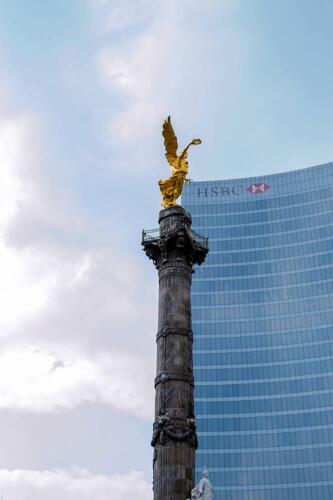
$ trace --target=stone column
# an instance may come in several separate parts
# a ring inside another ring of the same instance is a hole
[[[152,446],[154,447],[153,466],[153,478],[154,500],[185,500],[190,497],[194,479],[195,451],[197,443],[193,395],[194,382],[193,377],[192,354],[191,301],[190,295],[191,281],[194,264],[202,264],[208,251],[207,239],[198,235],[191,230],[191,216],[181,206],[173,206],[161,211],[159,219],[160,229],[159,234],[144,230],[142,243],[147,256],[153,260],[159,274],[159,304],[157,342],[157,366],[155,382],[155,422],[153,428]]]

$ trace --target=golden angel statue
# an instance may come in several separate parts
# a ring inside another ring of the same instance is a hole
[[[162,204],[164,208],[174,205],[176,205],[176,200],[181,194],[188,170],[187,152],[190,146],[201,144],[201,139],[193,139],[185,148],[179,156],[177,154],[178,144],[176,136],[172,126],[170,116],[164,121],[163,126],[162,134],[164,138],[164,143],[166,152],[165,155],[168,162],[171,168],[172,175],[167,179],[159,181],[159,185],[162,196]]]

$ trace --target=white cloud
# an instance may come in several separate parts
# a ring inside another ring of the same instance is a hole
[[[155,9],[158,8],[158,1],[154,2],[147,0],[135,0],[135,3],[131,0],[123,0],[119,1],[115,0],[90,0],[90,7],[91,5],[95,23],[95,29],[98,35],[102,36],[112,32],[118,33],[131,27],[148,23]]]
[[[13,327],[20,325],[28,317],[32,314],[36,314],[46,305],[49,295],[55,284],[56,276],[53,270],[40,274],[36,273],[36,267],[40,267],[39,255],[29,250],[23,250],[19,251],[9,247],[0,240],[0,301],[1,305],[0,326],[0,337],[5,336],[7,332],[12,331]]]
[[[102,74],[113,91],[121,93],[125,108],[114,117],[111,126],[111,137],[114,142],[120,141],[122,145],[131,145],[148,137],[154,126],[159,126],[160,118],[168,107],[168,96],[164,95],[164,103],[157,95],[158,87],[163,88],[163,65],[167,63],[165,59],[165,36],[162,30],[156,29],[132,39],[130,44],[112,49],[106,48],[101,50],[99,56],[99,63]]]
[[[196,22],[200,16],[208,20],[218,11],[225,7],[225,2],[221,3],[212,1],[205,5],[200,2],[160,2],[143,29],[139,29],[130,36],[117,40],[117,45],[104,40],[99,52],[98,57],[101,74],[111,90],[122,97],[123,108],[112,117],[111,136],[114,142],[129,147],[145,141],[160,128],[162,119],[168,115],[177,112],[184,116],[195,117],[199,120],[208,95],[216,79],[215,63],[217,57],[221,58],[221,48],[214,46],[210,31],[211,25]],[[103,8],[109,7],[109,12],[114,13],[114,2],[108,2]]]
[[[46,303],[48,294],[54,283],[54,276],[52,271],[42,275],[36,274],[35,270],[38,259],[38,252],[20,251],[9,247],[5,240],[5,234],[18,211],[19,201],[26,196],[19,173],[24,162],[27,168],[32,160],[34,147],[31,133],[33,125],[32,120],[27,117],[9,114],[0,120],[0,258],[0,300],[1,304],[0,327],[0,336],[5,335],[9,329],[18,324],[28,315],[39,310]]]
[[[19,181],[15,171],[18,164],[20,155],[24,145],[26,134],[27,124],[25,120],[21,119],[14,119],[9,117],[0,121],[0,174],[1,178],[0,189],[0,227],[3,226],[14,213],[19,194]]]
[[[16,330],[16,335],[6,343],[8,351],[0,364],[1,379],[11,381],[0,386],[0,407],[34,411],[51,411],[57,408],[69,408],[85,402],[103,402],[123,411],[142,417],[151,418],[153,410],[153,377],[155,344],[153,338],[155,319],[155,309],[148,283],[142,291],[143,278],[129,258],[107,250],[93,249],[84,253],[67,254],[67,261],[63,261],[63,256],[53,257],[52,269],[58,279],[49,296],[47,306]],[[59,366],[52,372],[53,365]],[[14,371],[18,365],[20,370]]]
[[[136,497],[142,500],[152,500],[152,491],[151,486],[144,478],[142,472],[132,471],[127,474],[114,474],[110,475],[94,474],[85,470],[75,468],[68,470],[45,470],[41,471],[31,470],[0,470],[0,491],[2,491],[4,500],[49,500],[92,500],[131,500]]]
[[[147,303],[150,297],[142,293],[140,275],[129,258],[110,251],[95,248],[88,251],[58,251],[53,248],[51,254],[38,251],[35,257],[31,248],[18,250],[5,248],[2,254],[0,244],[0,256],[4,265],[2,281],[6,286],[0,289],[0,297],[6,307],[1,316],[3,342],[0,354],[0,407],[26,411],[48,412],[61,408],[71,408],[86,402],[103,402],[119,410],[146,418],[151,418],[153,411],[153,390],[152,386],[154,347],[153,335],[155,319],[154,307]]]
[[[89,234],[89,225],[79,217],[75,208],[71,206],[61,193],[57,193],[43,167],[45,156],[40,147],[37,122],[31,118],[12,114],[0,121],[0,171],[3,181],[0,185],[0,301],[1,305],[0,328],[2,347],[0,354],[0,408],[39,412],[53,411],[59,408],[71,408],[86,402],[103,402],[117,409],[142,417],[152,418],[152,350],[154,343],[150,337],[151,347],[143,348],[141,344],[153,331],[154,318],[150,311],[151,291],[145,298],[140,289],[142,279],[131,257],[94,244],[86,237],[84,245],[76,245],[74,235]]]
[[[142,417],[152,418],[152,407],[150,395],[146,391],[148,381],[145,375],[146,367],[143,361],[129,354],[112,352],[89,357],[82,353],[70,352],[59,358],[54,353],[31,349],[4,350],[0,355],[0,408],[8,408],[27,411],[52,411],[56,409],[71,408],[83,402],[102,402],[111,405],[115,408]]]

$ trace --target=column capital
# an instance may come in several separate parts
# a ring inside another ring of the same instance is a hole
[[[145,252],[149,259],[152,259],[157,269],[165,267],[169,268],[174,266],[177,267],[177,262],[185,262],[191,267],[195,264],[202,264],[208,252],[208,239],[196,233],[191,229],[192,219],[189,213],[179,206],[173,206],[160,211],[159,218],[160,227],[158,229],[142,231],[142,245]]]

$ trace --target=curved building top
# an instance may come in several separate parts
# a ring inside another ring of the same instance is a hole
[[[275,198],[306,191],[313,191],[333,185],[333,162],[328,163],[288,172],[252,177],[234,179],[211,181],[193,181],[186,183],[183,194],[183,198],[187,205],[195,204],[228,203],[243,201],[251,201]]]

